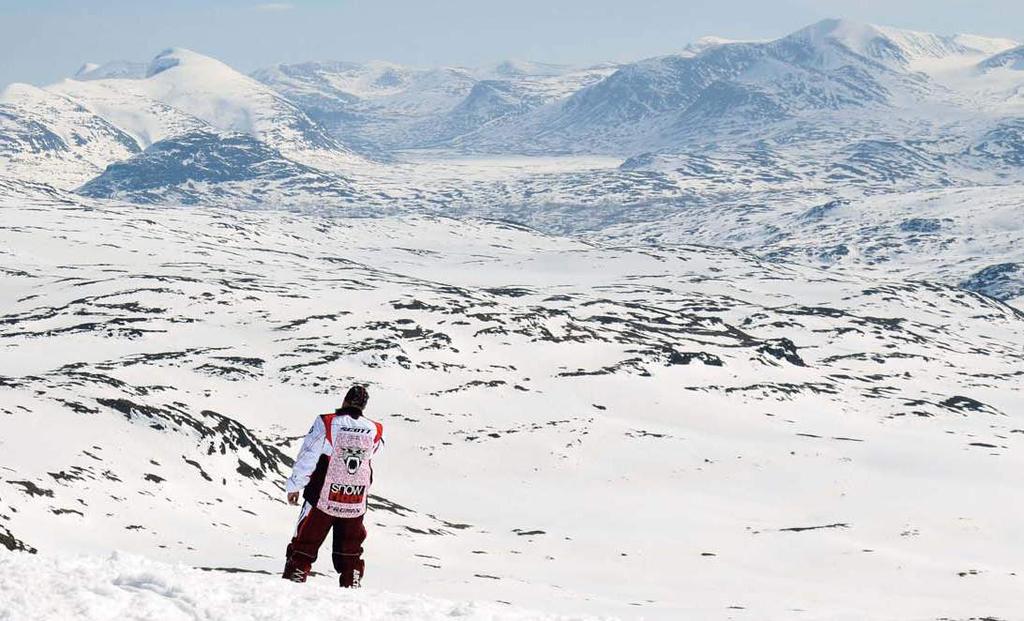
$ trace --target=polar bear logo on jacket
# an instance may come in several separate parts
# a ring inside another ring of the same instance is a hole
[[[366,450],[356,447],[348,447],[343,449],[342,457],[348,474],[353,475],[359,470],[365,457]]]

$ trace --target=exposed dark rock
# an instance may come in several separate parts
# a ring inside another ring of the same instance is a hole
[[[672,351],[669,355],[667,363],[669,366],[676,365],[689,365],[693,360],[697,360],[708,366],[724,366],[724,362],[716,355],[705,352],[682,352]]]
[[[962,282],[961,286],[966,289],[987,295],[1000,300],[1009,300],[1020,297],[1024,297],[1024,263],[1004,263],[986,267]]]
[[[37,554],[37,549],[16,538],[5,526],[0,525],[0,545],[10,551],[17,552],[26,552],[30,554]]]
[[[52,490],[39,487],[34,483],[30,481],[7,481],[11,485],[21,487],[23,492],[28,495],[34,497],[43,497],[54,498],[54,493]]]
[[[833,524],[804,527],[791,527],[779,529],[779,532],[801,532],[825,529],[846,529],[850,528],[850,525],[846,523],[835,523]]]

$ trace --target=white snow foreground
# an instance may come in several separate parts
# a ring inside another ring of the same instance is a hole
[[[83,621],[116,619],[120,621],[167,621],[208,619],[222,621],[265,621],[296,618],[328,620],[405,620],[427,621],[435,619],[498,620],[582,619],[595,617],[571,617],[550,615],[497,604],[446,601],[421,595],[399,594],[370,589],[341,590],[328,577],[312,578],[308,584],[295,584],[273,576],[205,571],[182,565],[160,563],[140,556],[115,553],[105,558],[97,556],[66,558],[5,553],[0,559],[0,621],[10,621],[73,619]]]

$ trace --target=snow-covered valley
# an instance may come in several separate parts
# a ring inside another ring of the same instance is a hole
[[[1,440],[5,533],[44,553],[103,553],[112,547],[194,566],[276,571],[293,512],[282,500],[281,483],[311,416],[332,406],[351,379],[368,380],[392,443],[380,469],[368,558],[369,585],[451,598],[501,600],[529,608],[647,618],[731,618],[740,607],[763,619],[905,611],[908,618],[1004,614],[1020,604],[1013,477],[1019,458],[1024,312],[976,294],[928,282],[861,280],[732,251],[692,245],[628,248],[550,237],[508,224],[432,218],[352,219],[269,213],[40,202],[30,207],[5,202]],[[55,447],[41,454],[40,437]]]
[[[149,61],[87,65],[73,77],[45,87],[11,84],[0,97],[0,575],[0,619],[83,618],[280,619],[294,605],[367,619],[514,618],[961,620],[1020,618],[1024,603],[1019,481],[1024,443],[1024,71],[1017,42],[965,35],[947,37],[828,19],[775,41],[739,42],[709,38],[663,58],[579,67],[512,61],[485,68],[412,68],[385,62],[278,65],[246,74],[191,50],[169,49]],[[336,593],[328,558],[305,590],[277,579],[296,512],[284,501],[283,482],[313,416],[331,410],[354,380],[370,384],[371,411],[388,429],[370,510],[365,593]],[[26,598],[43,584],[62,594],[51,599]]]

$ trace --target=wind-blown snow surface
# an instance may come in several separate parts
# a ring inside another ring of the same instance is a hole
[[[513,609],[506,605],[450,602],[414,595],[397,595],[376,590],[342,591],[326,580],[315,578],[307,585],[297,585],[284,581],[269,581],[263,576],[211,573],[181,565],[167,565],[132,556],[113,555],[108,558],[81,558],[65,559],[0,556],[0,571],[5,576],[0,582],[0,619],[7,621],[31,621],[45,619],[73,619],[83,621],[134,621],[215,619],[219,621],[285,621],[299,615],[305,619],[357,619],[361,621],[423,621],[461,619],[468,621],[581,619]]]
[[[866,280],[702,246],[615,247],[544,235],[505,223],[434,218],[350,219],[268,213],[135,207],[43,194],[31,201],[4,199],[0,243],[0,544],[46,556],[121,550],[197,567],[267,571],[266,597],[285,592],[275,576],[295,515],[282,501],[282,479],[313,416],[332,407],[353,379],[371,383],[370,413],[385,423],[390,445],[380,460],[369,525],[367,587],[458,600],[503,601],[520,608],[637,618],[762,619],[1013,619],[1024,606],[1019,528],[1024,356],[1024,313],[987,297],[932,282]],[[155,588],[188,596],[198,579],[156,568]],[[224,584],[227,595],[259,589],[247,578]],[[37,571],[52,574],[54,561],[41,560]]]

